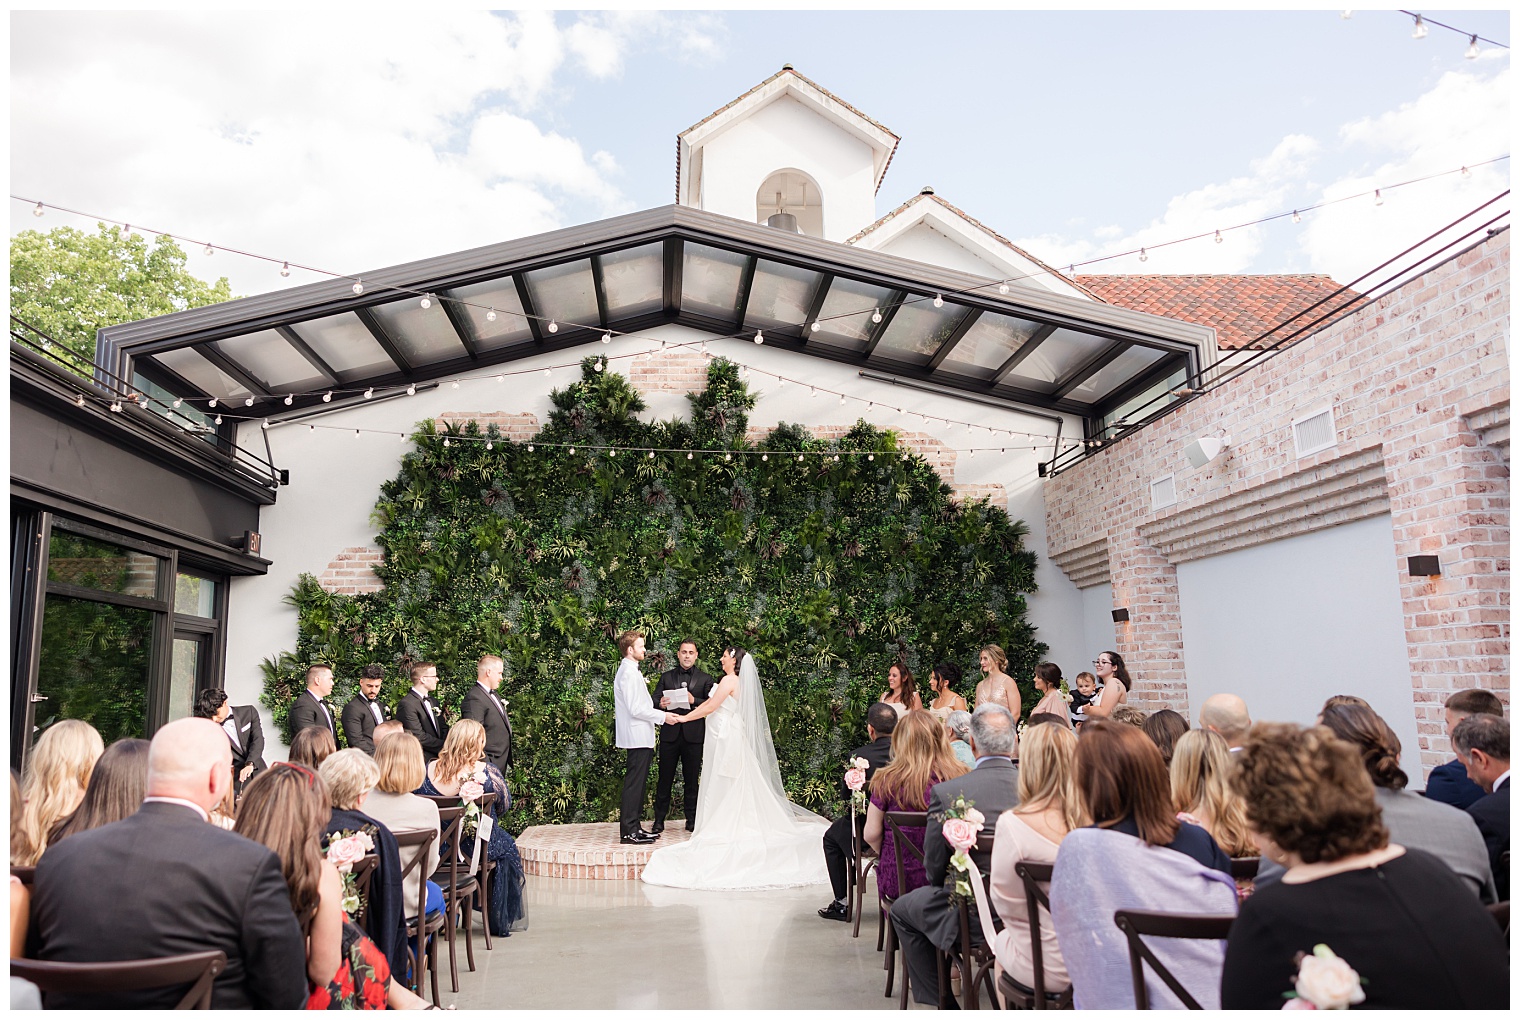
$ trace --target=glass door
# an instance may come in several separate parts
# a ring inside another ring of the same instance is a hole
[[[176,630],[174,635],[168,704],[168,722],[193,715],[196,697],[199,691],[209,686],[208,676],[210,657],[210,635]]]

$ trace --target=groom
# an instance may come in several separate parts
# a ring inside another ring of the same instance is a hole
[[[615,724],[616,744],[627,751],[626,769],[620,805],[620,840],[622,844],[643,845],[656,841],[659,835],[643,830],[640,820],[650,766],[653,759],[656,734],[655,727],[661,724],[679,725],[680,717],[654,709],[647,683],[640,672],[639,664],[645,657],[645,638],[639,631],[629,630],[621,634],[617,642],[621,660],[615,676]]]

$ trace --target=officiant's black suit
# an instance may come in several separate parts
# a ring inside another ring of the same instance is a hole
[[[653,827],[656,832],[662,829],[670,807],[676,763],[680,761],[683,780],[683,803],[687,828],[694,826],[697,808],[699,776],[705,736],[705,719],[696,722],[661,726],[659,748],[659,772],[654,809]],[[652,697],[655,706],[659,707],[665,692],[685,688],[691,693],[691,707],[670,709],[676,714],[684,716],[707,700],[716,681],[712,676],[693,666],[689,671],[679,666],[662,674]]]

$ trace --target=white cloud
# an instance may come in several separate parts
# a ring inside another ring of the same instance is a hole
[[[659,47],[680,58],[720,44],[709,18],[659,15],[587,15],[573,21],[543,11],[504,15],[465,11],[341,13],[343,12],[15,14],[12,23],[12,192],[338,271],[351,272],[503,240],[628,210],[615,155],[554,130],[545,119],[573,70],[601,78],[621,75],[629,47]],[[202,276],[229,275],[238,292],[250,293],[307,281],[243,259],[194,254],[190,268]],[[40,221],[13,209],[12,230],[89,223],[59,216]],[[686,36],[705,40],[693,51]]]

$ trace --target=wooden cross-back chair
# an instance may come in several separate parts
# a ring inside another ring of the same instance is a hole
[[[1204,915],[1128,910],[1120,910],[1115,913],[1115,923],[1124,933],[1128,942],[1136,1010],[1150,1009],[1144,974],[1145,965],[1149,964],[1161,980],[1190,1011],[1203,1009],[1196,999],[1171,973],[1140,937],[1148,935],[1153,937],[1210,940],[1226,940],[1236,915]]]

